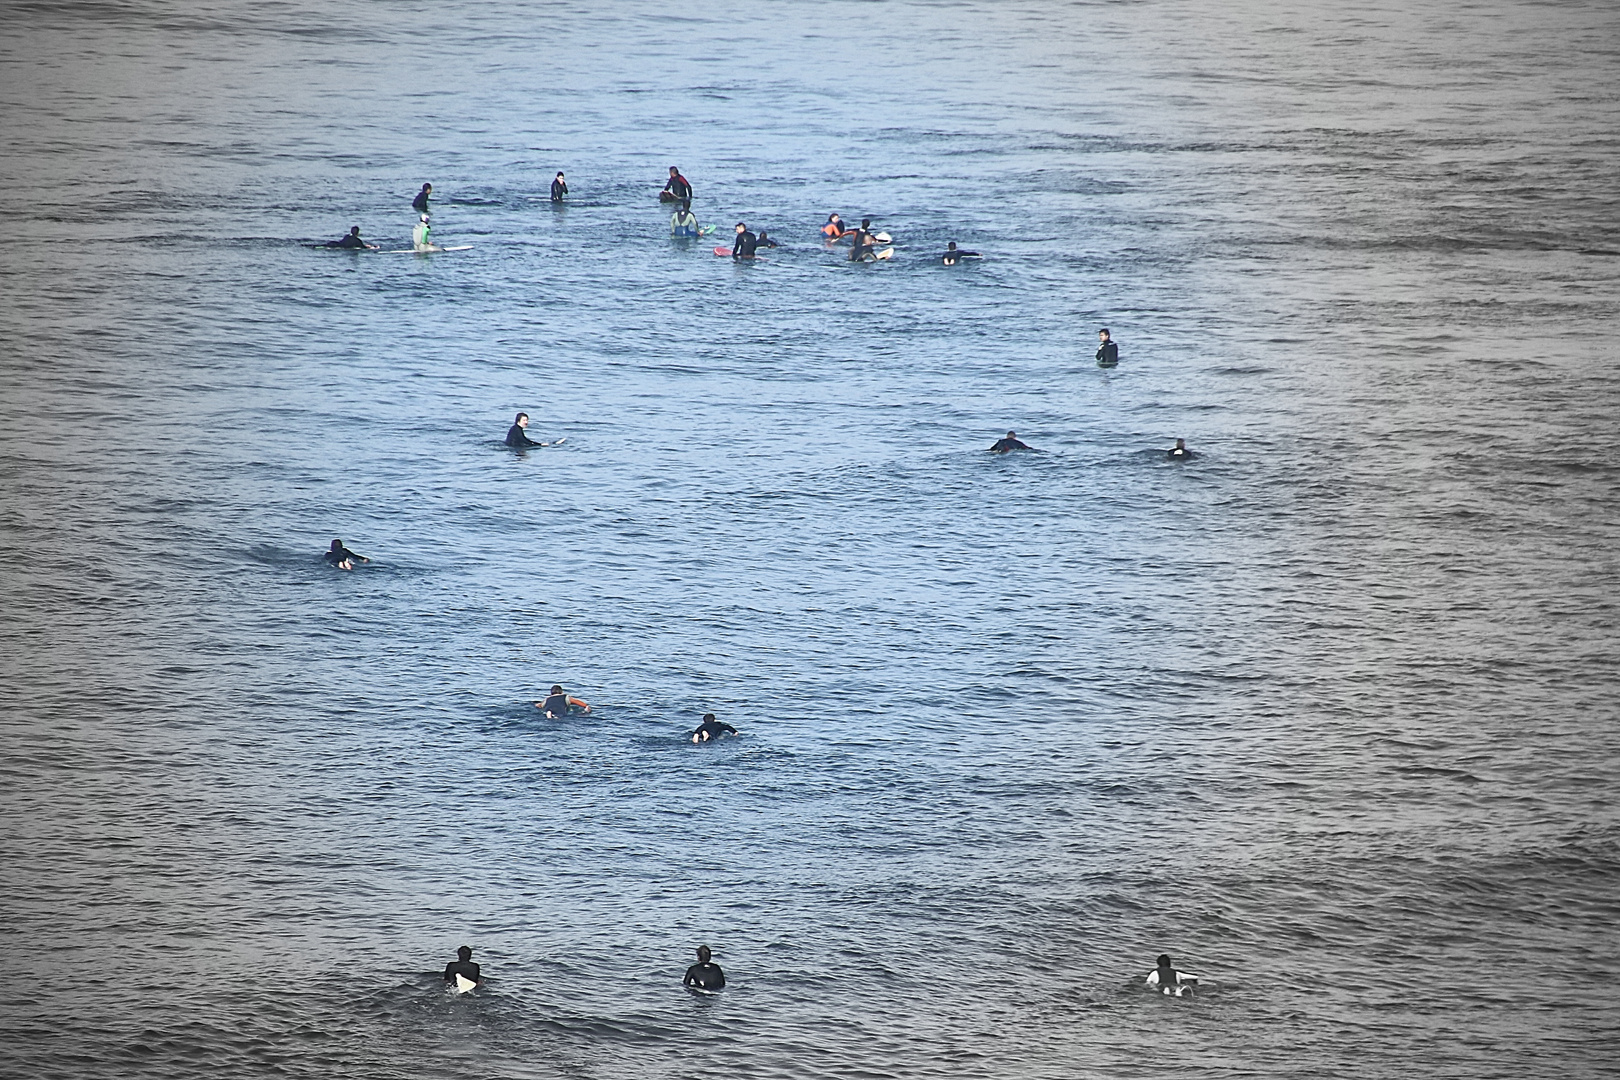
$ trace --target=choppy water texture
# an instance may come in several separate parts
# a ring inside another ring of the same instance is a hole
[[[1616,684],[1616,320],[1620,313],[1620,10],[1608,3],[578,4],[12,3],[4,48],[3,424],[4,1039],[9,1064],[54,1077],[1009,1077],[1144,1076],[1573,1077],[1605,1074],[1620,1046]],[[694,181],[702,220],[766,226],[785,246],[751,267],[672,241],[653,194],[672,162]],[[349,227],[401,247],[421,182],[436,185],[435,234],[473,249],[435,258],[311,250]],[[893,264],[853,268],[815,240],[828,211],[871,216],[898,239]],[[1150,996],[1138,984],[1160,950],[1212,982],[1195,1001]],[[474,997],[446,999],[431,974],[467,942],[493,980]],[[678,976],[705,942],[733,980],[718,998],[688,997]],[[529,703],[555,680],[598,705],[591,718],[549,723]],[[518,408],[562,448],[514,456],[499,441]],[[680,735],[711,708],[744,736],[698,749]],[[334,535],[375,561],[351,575],[314,561]],[[982,451],[1011,426],[1040,452],[996,458]],[[1099,325],[1122,344],[1117,371],[1091,363]],[[952,238],[987,258],[949,271],[934,256]],[[575,193],[560,211],[544,195],[559,168]],[[1160,452],[1180,435],[1202,456],[1174,466]]]

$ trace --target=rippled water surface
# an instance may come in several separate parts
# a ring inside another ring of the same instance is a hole
[[[7,1061],[67,1077],[1002,1077],[1147,1076],[1603,1076],[1620,1048],[1620,845],[1616,646],[1620,265],[1620,10],[1607,3],[1049,3],[385,4],[14,3],[0,45],[8,244],[0,250],[3,902]],[[671,163],[692,179],[704,222],[764,225],[784,245],[750,267],[670,239],[654,193]],[[434,234],[471,250],[434,256],[313,250],[354,223],[388,249],[408,243],[411,194],[435,184]],[[852,267],[815,235],[832,209],[894,233],[892,263]],[[1151,996],[1139,983],[1161,950],[1207,980],[1198,999]],[[465,942],[492,978],[475,996],[446,998],[433,973]],[[706,942],[732,981],[720,997],[688,997],[678,978]],[[597,706],[591,717],[548,722],[530,703],[556,680]],[[518,408],[558,447],[516,456],[499,442]],[[709,709],[744,734],[699,748],[682,736]],[[316,561],[333,535],[374,560],[348,575]],[[1091,362],[1100,325],[1121,342],[1118,370]],[[1000,457],[983,450],[1010,427],[1038,451]],[[987,257],[949,270],[936,257],[951,238]],[[562,209],[544,198],[558,168],[574,192]],[[1164,460],[1178,436],[1199,458]]]

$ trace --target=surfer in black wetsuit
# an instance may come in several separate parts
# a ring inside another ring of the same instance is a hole
[[[429,212],[429,201],[433,186],[429,183],[424,183],[421,189],[412,202],[413,209],[420,214],[425,214]]]
[[[563,172],[559,171],[551,184],[550,193],[551,202],[558,203],[563,202],[568,191]]]
[[[513,448],[523,448],[544,446],[548,444],[539,443],[529,439],[526,434],[526,429],[529,423],[529,415],[523,411],[516,414],[515,421],[507,433],[505,440],[505,446]]]
[[[1185,445],[1185,439],[1178,438],[1174,447],[1166,452],[1168,460],[1188,460],[1195,456]]]
[[[693,188],[689,181],[682,175],[677,166],[670,166],[669,171],[669,178],[660,196],[661,201],[668,201],[689,202],[693,197]]]
[[[359,225],[351,226],[350,232],[337,241],[329,241],[324,245],[328,248],[351,249],[363,249],[376,250],[378,246],[368,244],[361,239]]]
[[[981,257],[979,253],[973,251],[959,250],[956,241],[950,241],[942,258],[943,265],[950,266],[956,265],[964,258],[976,258]]]
[[[775,240],[769,237],[767,231],[762,228],[759,232],[757,246],[765,248],[777,248],[779,245]]]
[[[758,244],[758,239],[753,232],[748,230],[745,223],[739,221],[735,227],[735,237],[732,255],[734,259],[741,258],[754,258]]]
[[[699,962],[688,968],[683,980],[683,986],[704,990],[718,990],[724,988],[726,984],[722,969],[711,960],[711,950],[706,946],[700,946],[695,950]]]
[[[1167,954],[1162,954],[1157,958],[1155,971],[1151,974],[1156,976],[1156,984],[1162,993],[1175,995],[1192,993],[1197,985],[1197,979],[1189,976],[1185,977],[1174,967],[1171,957]]]
[[[446,964],[443,974],[443,981],[448,984],[455,984],[458,975],[476,984],[482,984],[480,965],[471,961],[472,952],[471,947],[461,946],[457,951],[458,960]]]
[[[334,539],[331,543],[329,550],[323,553],[322,559],[340,570],[353,570],[355,561],[370,563],[370,559],[360,555],[347,548],[340,539]]]
[[[868,229],[869,219],[863,220],[863,224],[852,232],[852,245],[849,260],[857,262],[875,260],[872,236]]]
[[[540,702],[536,702],[536,707],[541,709],[548,718],[561,718],[576,713],[587,713],[591,712],[589,704],[582,699],[567,694],[560,685],[553,685],[547,698]]]
[[[1006,437],[997,441],[988,451],[994,453],[1005,453],[1017,450],[1028,450],[1032,448],[1018,439],[1014,431],[1009,431]]]
[[[692,742],[696,743],[717,740],[726,734],[734,736],[738,734],[738,730],[726,723],[718,721],[714,714],[708,713],[703,716],[701,724],[692,732]]]
[[[1098,331],[1100,344],[1096,354],[1096,362],[1099,367],[1110,368],[1118,366],[1118,346],[1111,338],[1110,332],[1107,328],[1103,328]]]

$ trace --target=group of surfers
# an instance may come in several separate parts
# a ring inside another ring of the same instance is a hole
[[[588,702],[566,692],[560,684],[553,684],[546,698],[533,704],[547,719],[562,719],[573,715],[590,714],[592,710]],[[726,736],[735,736],[739,734],[737,729],[717,719],[714,713],[704,713],[697,728],[688,733],[693,744],[720,740]]]
[[[1180,997],[1195,995],[1199,977],[1188,972],[1178,970],[1167,953],[1157,956],[1155,968],[1144,977],[1143,984],[1165,995]],[[704,944],[696,948],[697,963],[688,967],[682,981],[684,987],[703,992],[714,992],[726,987],[724,971],[712,960],[712,951]],[[473,950],[464,944],[457,951],[457,959],[446,964],[443,973],[443,983],[460,989],[473,989],[486,983],[480,965],[472,961]],[[460,987],[463,981],[469,986]]]

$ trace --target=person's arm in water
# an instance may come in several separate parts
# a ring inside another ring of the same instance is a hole
[[[590,705],[582,699],[571,696],[567,696],[567,703],[570,708],[576,708],[582,712],[589,713],[591,709]]]
[[[368,564],[371,560],[345,547],[341,549],[341,557]]]

